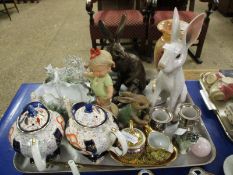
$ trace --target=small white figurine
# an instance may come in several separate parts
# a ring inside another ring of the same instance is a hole
[[[40,101],[50,109],[62,114],[66,116],[67,115],[65,106],[64,102],[64,98],[69,99],[71,103],[86,102],[93,101],[94,97],[90,96],[88,87],[87,82],[83,77],[83,72],[85,71],[84,64],[81,58],[73,56],[69,56],[66,61],[65,67],[59,68],[53,68],[51,64],[46,67],[47,73],[47,77],[44,83],[37,88],[36,90],[31,93],[31,101]]]
[[[160,96],[162,101],[166,101],[169,96],[171,98],[168,102],[168,110],[174,111],[177,104],[185,101],[187,94],[187,88],[185,84],[185,80],[182,68],[182,66],[185,62],[188,53],[188,49],[197,39],[201,31],[201,30],[205,15],[204,13],[199,15],[192,20],[189,24],[184,32],[184,35],[182,40],[179,39],[180,33],[179,17],[177,9],[175,7],[174,12],[172,26],[172,34],[170,43],[164,45],[164,53],[162,57],[159,62],[158,67],[160,71],[157,78],[156,83],[156,87],[154,93],[153,100],[151,97],[150,99],[153,106],[159,102]]]

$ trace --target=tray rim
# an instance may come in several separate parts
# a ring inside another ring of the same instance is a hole
[[[227,129],[221,118],[222,118],[219,113],[219,110],[214,102],[211,101],[209,97],[209,95],[201,79],[199,79],[199,82],[201,86],[203,91],[205,91],[205,92],[208,96],[208,100],[209,100],[212,102],[216,109],[212,109],[217,117],[217,118],[223,129],[225,133],[230,140],[231,141],[233,142],[233,136],[231,136],[227,130]],[[207,105],[202,95],[201,93],[201,95],[206,106],[207,106]]]
[[[170,156],[168,160],[169,160],[168,162],[164,161],[165,162],[159,165],[158,163],[158,165],[154,164],[155,165],[149,164],[151,165],[133,166],[133,165],[129,163],[124,163],[120,161],[122,160],[120,160],[116,158],[115,159],[115,154],[111,152],[110,153],[111,158],[116,161],[124,165],[124,166],[135,167],[140,167],[138,168],[143,167],[160,167],[165,166],[170,163],[176,160],[178,156],[178,150],[174,145],[173,148],[173,153],[171,153],[171,156]],[[175,155],[172,156],[172,154],[173,154]]]
[[[210,159],[208,161],[201,163],[187,165],[169,165],[172,161],[165,165],[159,166],[142,166],[138,167],[128,166],[124,166],[122,162],[122,164],[123,166],[118,165],[114,166],[110,165],[101,165],[81,164],[75,164],[80,166],[80,172],[105,172],[120,171],[135,170],[139,170],[144,168],[153,170],[154,169],[174,168],[180,168],[196,166],[201,166],[209,164],[213,162],[216,157],[216,148],[208,131],[202,119],[203,118],[199,118],[201,127],[205,130],[206,136],[207,136],[209,141],[210,141],[212,150],[211,151],[212,155]],[[47,174],[60,173],[64,173],[71,172],[70,168],[69,171],[65,169],[66,170],[52,171],[41,171],[43,172],[35,171],[24,171],[18,167],[15,163],[15,157],[16,157],[18,153],[15,153],[13,159],[13,163],[16,170],[22,173],[29,173]],[[189,102],[194,104],[194,103],[191,96],[188,93],[187,99],[188,97],[191,101]],[[180,154],[177,154],[177,159],[179,155]]]
[[[152,170],[156,169],[173,168],[180,168],[197,166],[201,166],[209,164],[213,162],[216,157],[216,148],[208,131],[201,117],[200,120],[200,124],[202,128],[206,131],[206,137],[207,135],[209,142],[210,140],[212,157],[207,161],[203,163],[192,164],[188,165],[168,165],[173,162],[178,158],[179,154],[178,152],[175,160],[171,161],[167,164],[160,166],[143,166],[137,167],[126,165],[123,164],[118,166],[119,165],[114,166],[110,165],[96,165],[76,163],[77,166],[79,166],[79,171],[82,172],[103,172],[122,171],[133,170],[148,169]],[[35,171],[23,171],[23,170],[18,168],[18,167],[15,163],[15,157],[20,153],[16,153],[14,154],[13,163],[16,170],[22,173],[27,173],[31,174],[35,173],[42,174],[64,173],[71,172],[71,170],[67,171],[68,170],[50,171],[41,171],[43,172]],[[67,163],[63,162],[61,164],[68,165]]]

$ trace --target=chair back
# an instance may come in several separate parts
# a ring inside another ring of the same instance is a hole
[[[140,45],[144,45],[146,38],[149,15],[148,11],[146,9],[148,0],[86,0],[86,10],[90,17],[89,22],[90,20],[90,32],[92,43],[92,47],[95,48],[98,44],[103,48],[106,44],[106,43],[98,27],[98,21],[102,20],[111,32],[115,33],[118,25],[120,21],[120,17],[123,15],[127,15],[127,19],[124,31],[120,37],[126,39],[133,39],[134,46],[137,41],[136,39],[140,40]],[[97,10],[96,13],[93,9],[93,3],[97,3]],[[99,39],[99,43],[95,42]]]
[[[169,0],[157,0],[157,5],[156,9],[161,11],[162,10],[168,10],[173,11],[175,7],[180,11],[182,10],[186,10],[187,9],[188,1],[189,0],[171,0],[173,1]],[[192,3],[188,4],[191,5],[191,4]]]
[[[141,1],[143,0],[98,0],[98,10],[118,10],[133,9],[137,9],[139,10],[141,6],[142,2]]]

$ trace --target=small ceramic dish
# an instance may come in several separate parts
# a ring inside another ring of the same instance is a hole
[[[148,145],[153,148],[156,149],[164,149],[168,151],[170,146],[172,148],[171,142],[168,136],[164,135],[165,134],[158,132],[154,131],[150,133],[148,137]]]
[[[173,118],[173,117],[172,113],[168,111],[165,107],[157,106],[159,107],[155,107],[151,110],[150,114],[151,118],[150,125],[152,128],[153,129],[157,131],[161,132],[165,130],[167,125]]]
[[[201,117],[201,111],[198,106],[195,105],[190,103],[183,103],[179,105],[177,111],[178,111],[179,119],[179,126],[177,127],[182,128],[190,128],[190,129],[198,122],[200,117]]]
[[[223,166],[224,174],[227,175],[233,175],[233,154],[229,156],[225,159]]]
[[[151,152],[159,150],[164,150],[164,151],[172,153],[173,151],[173,145],[169,137],[163,133],[153,130],[149,125],[145,125],[145,131],[147,135],[147,151]]]
[[[124,157],[125,160],[133,160],[138,158],[142,155],[145,150],[145,147],[146,137],[142,131],[138,129],[133,127],[133,122],[134,121],[130,120],[130,127],[122,130],[123,135],[127,138],[128,150],[125,156]]]

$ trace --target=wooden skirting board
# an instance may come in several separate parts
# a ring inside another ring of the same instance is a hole
[[[39,0],[17,0],[17,3],[19,3],[23,1],[25,3],[27,3],[29,1],[33,3],[35,2],[39,3]]]
[[[187,80],[198,80],[200,79],[200,75],[201,73],[210,72],[217,72],[220,70],[218,69],[194,69],[196,70],[192,69],[185,69],[184,72],[186,81]]]

